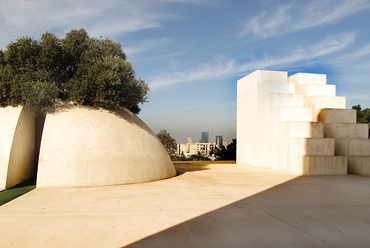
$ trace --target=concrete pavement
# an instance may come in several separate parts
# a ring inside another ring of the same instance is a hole
[[[0,247],[213,247],[370,247],[370,177],[350,175],[340,176],[298,177],[297,175],[232,164],[194,165],[177,164],[176,168],[180,175],[174,178],[148,183],[126,185],[83,188],[62,188],[36,189],[0,207]]]

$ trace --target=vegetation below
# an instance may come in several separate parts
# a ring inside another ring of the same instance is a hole
[[[357,123],[361,123],[370,124],[370,112],[370,108],[368,108],[362,109],[360,104],[357,105],[353,106],[352,105],[352,109],[356,109],[357,111]],[[369,126],[369,139],[370,137],[370,125]]]
[[[34,178],[29,180],[28,180],[17,185],[9,189],[4,190],[0,192],[0,206],[15,199],[20,196],[27,193],[32,190],[36,188],[36,179]]]

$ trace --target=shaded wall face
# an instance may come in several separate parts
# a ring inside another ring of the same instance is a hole
[[[4,189],[6,187],[6,183],[10,154],[14,136],[15,131],[20,114],[22,108],[5,107],[7,108],[0,108],[0,189]]]
[[[15,186],[15,185],[33,177],[36,175],[35,158],[35,118],[34,114],[29,112],[22,107],[19,117],[15,130],[13,133],[14,135],[11,145],[11,150],[9,155],[9,160],[7,168],[6,177],[6,182],[5,187],[8,188]]]
[[[41,115],[41,114],[35,116],[35,169],[37,173],[37,171],[39,156],[40,149],[42,137],[45,120],[46,115]]]

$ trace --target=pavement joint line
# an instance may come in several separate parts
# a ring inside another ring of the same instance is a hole
[[[279,221],[290,226],[295,229],[299,231],[304,233],[304,234],[313,238],[326,244],[330,245],[330,246],[335,248],[336,247],[332,244],[326,241],[319,238],[307,231],[306,231],[291,223],[286,220],[282,219],[271,213],[262,209],[257,209],[260,211],[272,217],[278,221]]]

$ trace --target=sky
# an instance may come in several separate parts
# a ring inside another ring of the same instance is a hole
[[[370,0],[215,0],[30,0],[0,0],[0,49],[6,49],[7,44],[22,36],[29,36],[37,39],[48,30],[62,38],[72,29],[84,28],[91,37],[108,37],[114,41],[119,42],[136,72],[136,76],[149,84],[148,102],[142,105],[139,117],[156,133],[165,128],[177,142],[186,143],[188,137],[198,142],[202,131],[209,131],[210,142],[215,142],[215,135],[223,135],[225,141],[229,142],[236,137],[236,88],[237,80],[258,69],[286,71],[291,75],[299,72],[327,74],[327,83],[336,85],[338,96],[346,96],[348,108],[359,103],[364,108],[370,107]]]

